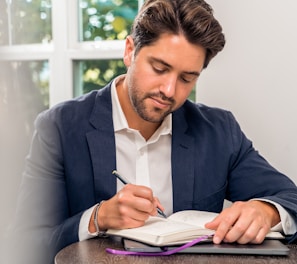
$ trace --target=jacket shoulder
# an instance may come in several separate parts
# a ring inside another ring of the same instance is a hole
[[[212,124],[224,122],[229,121],[235,121],[235,119],[233,115],[229,110],[221,109],[222,108],[208,106],[204,104],[200,103],[194,103],[190,101],[185,101],[187,102],[183,105],[182,110],[184,113],[184,115],[189,123],[206,122],[204,123]]]

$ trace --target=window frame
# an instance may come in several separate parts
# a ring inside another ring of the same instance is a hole
[[[44,60],[48,61],[50,71],[49,84],[49,106],[52,106],[63,101],[73,98],[75,86],[75,81],[80,83],[82,76],[78,75],[79,67],[75,62],[83,60],[118,59],[122,59],[124,51],[125,40],[120,40],[106,41],[89,41],[79,42],[79,23],[80,19],[79,4],[78,0],[74,2],[73,0],[52,0],[52,42],[48,44],[30,44],[22,45],[0,46],[0,61],[38,61]],[[145,0],[138,0],[140,8]]]

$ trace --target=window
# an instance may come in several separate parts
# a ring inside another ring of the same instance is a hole
[[[6,45],[24,44],[41,43],[48,42],[52,39],[51,26],[51,0],[44,0],[34,1],[30,0],[20,1],[10,0],[6,0],[1,3],[2,7],[1,22],[2,27],[1,28],[0,43]]]
[[[29,144],[33,133],[33,123],[38,113],[49,107],[50,103],[49,88],[50,70],[49,72],[49,61],[52,49],[51,40],[52,40],[51,17],[51,2],[42,0],[38,1],[23,1],[7,0],[1,1],[0,8],[0,120],[1,126],[0,145],[2,150],[0,154],[0,158],[4,165],[10,168],[16,168],[15,177],[20,177],[25,155],[28,151]],[[8,162],[12,160],[20,166],[13,165]]]
[[[49,107],[57,103],[82,94],[93,89],[100,89],[115,76],[126,71],[121,61],[124,47],[124,40],[128,34],[139,8],[144,0],[67,0],[63,1],[55,0],[7,0],[0,3],[0,61],[13,62],[24,62],[22,68],[25,72],[33,75],[27,78],[43,80],[35,84],[35,89],[43,95],[44,108]],[[31,67],[34,63],[39,66],[33,72]],[[195,91],[192,92],[191,99],[195,101]]]
[[[6,1],[1,1],[0,18],[0,60],[1,70],[6,72],[6,76],[2,76],[2,83],[0,90],[2,97],[2,107],[10,107],[9,104],[17,104],[18,97],[24,99],[21,103],[25,106],[27,98],[28,107],[33,107],[31,100],[36,101],[36,105],[42,104],[42,107],[38,106],[36,111],[49,107],[49,64],[48,62],[49,56],[44,55],[50,50],[50,43],[52,38],[51,23],[51,0],[29,1],[18,1],[8,0]],[[35,97],[40,93],[40,98]]]
[[[93,50],[94,54],[97,50],[105,53],[103,57],[99,55],[96,59],[84,59],[82,58],[73,62],[74,75],[73,96],[78,96],[91,90],[102,88],[116,76],[125,73],[126,70],[122,60],[123,46],[123,42],[128,35],[134,19],[138,11],[140,4],[138,0],[100,0],[96,1],[88,0],[79,0],[78,7],[78,32],[74,32],[74,43],[79,49],[84,47]],[[75,39],[80,40],[75,44]]]

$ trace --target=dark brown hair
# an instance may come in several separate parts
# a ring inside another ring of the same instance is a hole
[[[134,41],[135,49],[135,55],[143,47],[156,42],[162,33],[182,34],[190,43],[204,47],[206,51],[206,58],[204,64],[204,68],[206,68],[213,57],[222,50],[225,44],[225,39],[222,32],[222,28],[218,21],[214,18],[211,6],[202,0],[146,0],[135,20],[132,28],[131,35]]]

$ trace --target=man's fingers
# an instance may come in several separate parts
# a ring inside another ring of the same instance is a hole
[[[154,201],[155,207],[160,209],[162,211],[166,210],[165,209],[162,205],[157,197],[154,197]]]
[[[157,215],[157,207],[164,211],[164,209],[160,202],[157,198],[153,196],[153,193],[151,189],[145,186],[140,186],[131,184],[127,184],[119,191],[115,197],[115,201],[117,218],[119,221],[118,226],[122,225],[121,229],[122,228],[128,228],[140,226],[138,223],[144,224],[145,220],[147,220],[149,216],[153,216]]]
[[[224,242],[230,243],[237,242],[241,244],[245,244],[255,239],[255,238],[259,231],[260,227],[256,224],[251,221],[246,219],[247,218],[240,218],[235,224],[227,233],[224,238]]]
[[[151,189],[144,186],[138,186],[130,184],[126,185],[125,185],[123,189],[118,192],[117,196],[118,198],[118,202],[120,206],[125,206],[140,212],[148,213],[148,214],[154,210],[154,199],[153,194]]]
[[[214,237],[214,243],[218,244],[220,243],[227,238],[227,234],[229,233],[232,228],[233,224],[236,220],[237,219],[232,220],[228,217],[229,218],[222,219],[222,220],[216,230]]]
[[[262,243],[266,235],[270,230],[273,217],[276,218],[275,222],[279,221],[278,220],[278,213],[274,211],[274,207],[268,206],[264,203],[256,201],[251,201],[249,202],[240,202],[234,203],[231,207],[226,209],[220,214],[211,222],[205,225],[205,227],[216,231],[213,240],[214,243],[217,244],[221,243],[222,241],[230,243],[237,242],[241,244],[251,243],[255,243],[257,244]]]
[[[239,216],[237,212],[232,213],[232,211],[227,209],[224,211],[211,222],[206,224],[205,227],[216,231],[212,241],[216,244],[217,244],[221,243],[225,238],[228,233],[232,228],[234,224],[237,220]]]

